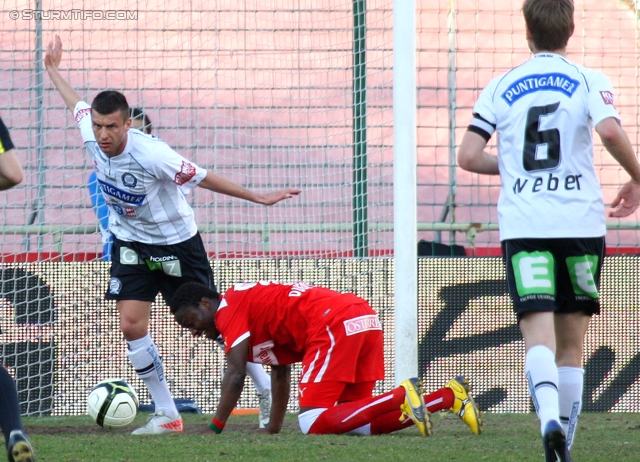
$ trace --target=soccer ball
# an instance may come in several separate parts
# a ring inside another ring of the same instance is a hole
[[[138,398],[134,390],[125,380],[112,378],[103,381],[97,384],[92,390],[88,398],[88,413],[97,424],[105,428],[118,428],[123,427],[131,423],[134,419],[137,413],[138,407]]]

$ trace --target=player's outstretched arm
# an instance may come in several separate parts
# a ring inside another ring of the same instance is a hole
[[[6,190],[22,182],[24,174],[21,166],[15,154],[14,146],[10,137],[8,129],[0,117],[0,190]]]
[[[262,194],[256,193],[209,171],[206,176],[198,185],[199,186],[214,192],[246,200],[264,205],[272,205],[299,194],[301,190],[294,188],[289,188]]]
[[[480,174],[499,175],[498,160],[496,156],[484,152],[487,142],[479,134],[469,131],[464,134],[463,139],[458,151],[457,157],[458,165],[464,170]]]
[[[640,203],[640,166],[632,146],[626,134],[620,125],[617,119],[610,117],[598,123],[595,128],[601,139],[605,148],[624,169],[631,176],[631,181],[626,183],[621,187],[611,205],[614,210],[609,212],[609,217],[625,217],[633,213],[638,207]]]
[[[51,79],[65,102],[65,103],[72,113],[76,105],[81,99],[77,93],[60,74],[58,69],[62,56],[62,43],[60,38],[57,34],[55,37],[55,42],[49,42],[46,52],[44,60],[45,67]]]
[[[271,365],[271,378],[272,404],[269,424],[265,429],[267,433],[276,434],[281,430],[290,396],[291,378],[291,365],[285,365],[277,366]]]
[[[227,355],[227,367],[222,381],[220,401],[215,413],[214,426],[216,421],[225,424],[236,404],[243,390],[246,374],[246,365],[249,352],[249,344],[247,338],[230,349]],[[213,431],[219,432],[212,428]]]

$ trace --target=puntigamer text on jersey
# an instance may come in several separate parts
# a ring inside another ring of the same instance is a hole
[[[527,75],[513,82],[501,95],[502,99],[510,106],[525,95],[542,90],[549,91],[549,90],[562,92],[570,98],[581,83],[576,80],[572,79],[565,74],[559,73],[547,73],[545,74]]]

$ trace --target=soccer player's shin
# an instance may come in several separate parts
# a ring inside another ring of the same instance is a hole
[[[370,434],[373,435],[387,434],[415,425],[411,418],[407,416],[401,411],[393,411],[391,412],[377,417],[370,423]]]
[[[405,390],[401,386],[387,393],[379,396],[378,396],[348,403],[341,404],[328,409],[320,414],[309,429],[308,434],[339,434],[346,433],[372,422],[380,416],[396,411],[399,418],[400,414],[399,409],[405,399]]]
[[[540,421],[541,429],[541,433],[544,434],[544,430],[547,424],[551,421],[559,421],[558,380],[558,369],[556,366],[554,353],[548,348],[542,345],[536,345],[528,350],[526,354],[525,365],[525,370],[530,394]]]
[[[559,400],[560,422],[566,435],[567,445],[570,449],[577,429],[578,419],[582,405],[582,397],[584,385],[584,369],[573,367],[558,367],[559,380],[558,385]]]
[[[129,347],[127,354],[137,374],[144,382],[155,402],[156,411],[164,411],[167,416],[173,418],[180,417],[167,384],[164,372],[163,364],[156,347],[149,334],[142,338],[128,342]]]

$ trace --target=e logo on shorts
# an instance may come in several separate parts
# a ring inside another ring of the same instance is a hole
[[[536,251],[534,252],[519,252],[512,257],[512,263],[518,295],[521,297],[534,294],[538,294],[555,295],[554,260],[553,256],[550,252],[544,251]]]
[[[598,265],[598,255],[583,255],[585,256],[567,257],[566,262],[574,292],[577,297],[583,296],[587,296],[593,299],[598,299],[599,295],[597,286],[595,280],[595,275]]]

